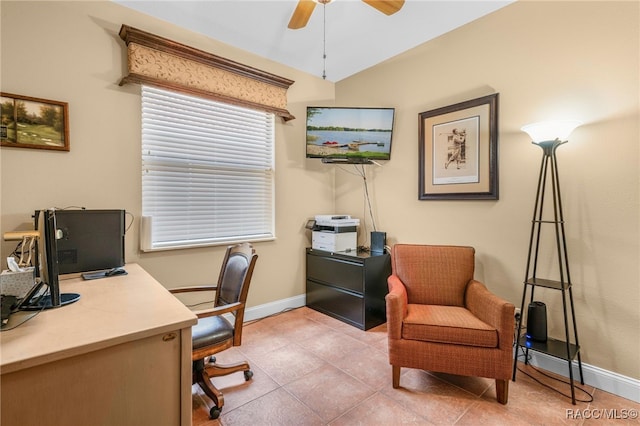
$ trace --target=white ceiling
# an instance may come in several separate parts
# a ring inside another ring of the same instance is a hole
[[[201,0],[197,1],[177,0],[150,1],[136,0],[111,0],[119,4],[272,60],[321,77],[325,69],[327,80],[336,82],[503,7],[516,0],[406,0],[402,10],[388,17],[359,0],[336,0],[325,6],[318,4],[305,28],[294,30],[286,28],[298,0]],[[323,14],[327,31],[323,32]],[[323,62],[323,51],[327,53]]]

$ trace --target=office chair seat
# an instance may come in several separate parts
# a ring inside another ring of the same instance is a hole
[[[217,344],[229,340],[233,338],[234,330],[233,326],[224,318],[220,316],[215,316],[213,317],[201,318],[196,325],[192,327],[192,339],[193,349],[199,349]]]

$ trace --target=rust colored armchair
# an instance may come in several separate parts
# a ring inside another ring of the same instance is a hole
[[[388,278],[389,292],[386,297],[389,361],[392,366],[392,383],[394,388],[399,388],[401,367],[467,376],[477,376],[495,379],[497,401],[505,405],[508,400],[508,384],[511,376],[513,359],[514,305],[489,292],[485,285],[474,279],[474,259],[475,251],[473,247],[396,244],[392,250],[392,275]]]

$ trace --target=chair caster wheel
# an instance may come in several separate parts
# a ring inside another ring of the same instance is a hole
[[[210,409],[210,419],[214,420],[219,418],[221,411],[221,409],[216,406],[215,406]]]
[[[248,370],[244,372],[244,375],[245,381],[249,381],[253,376],[253,372],[250,370]]]

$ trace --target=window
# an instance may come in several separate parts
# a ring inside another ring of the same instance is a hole
[[[147,86],[142,86],[142,201],[143,223],[141,234],[143,251],[225,244],[240,241],[270,240],[274,238],[274,114],[245,108]]]

